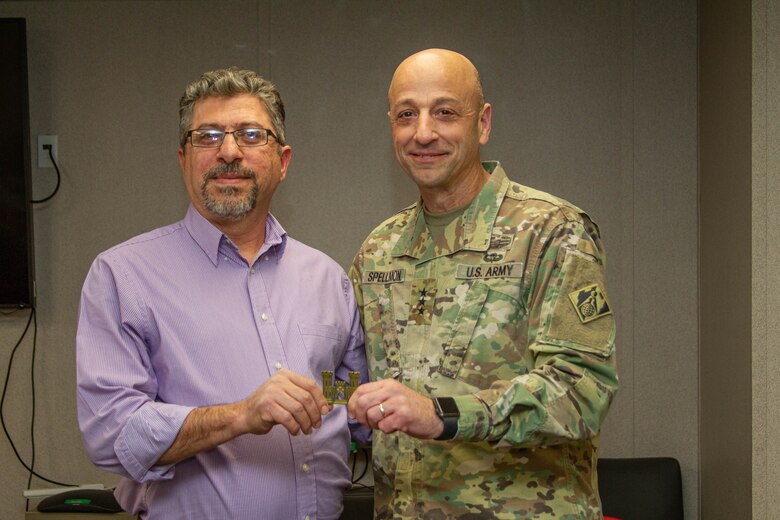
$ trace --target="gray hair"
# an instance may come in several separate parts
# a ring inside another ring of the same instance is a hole
[[[186,143],[186,135],[192,122],[194,105],[198,100],[209,97],[230,97],[242,94],[250,94],[256,96],[264,105],[270,118],[279,145],[286,145],[284,124],[285,116],[284,104],[277,89],[272,83],[250,70],[239,70],[236,66],[225,69],[220,69],[204,73],[200,78],[187,86],[179,102],[179,135],[182,148]]]

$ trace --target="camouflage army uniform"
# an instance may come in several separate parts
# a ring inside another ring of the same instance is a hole
[[[371,379],[395,378],[425,396],[454,396],[460,411],[457,436],[451,441],[422,441],[401,433],[387,435],[375,430],[373,452],[376,518],[441,519],[601,519],[595,471],[599,429],[618,386],[614,356],[614,322],[604,289],[604,256],[597,228],[585,214],[565,201],[509,181],[498,162],[483,163],[492,176],[462,216],[449,224],[438,243],[432,243],[420,202],[387,219],[368,236],[356,257],[350,273],[364,325]]]

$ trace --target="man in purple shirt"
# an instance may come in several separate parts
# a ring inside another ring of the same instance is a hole
[[[346,462],[350,437],[345,406],[329,407],[317,382],[322,370],[332,370],[338,379],[347,380],[349,370],[367,374],[363,337],[351,286],[343,270],[327,256],[290,238],[269,211],[272,195],[287,173],[292,151],[285,141],[283,105],[275,86],[249,70],[225,69],[207,73],[188,86],[180,102],[180,166],[192,203],[183,221],[140,235],[99,255],[89,271],[82,293],[77,340],[78,415],[87,451],[97,466],[124,476],[114,493],[124,509],[145,519],[337,519],[342,511],[342,492],[350,487],[352,477]]]

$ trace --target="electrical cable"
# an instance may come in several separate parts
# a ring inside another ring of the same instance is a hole
[[[352,454],[352,467],[351,471],[352,479],[352,484],[354,484],[358,481],[354,478],[355,476],[355,471],[357,462],[358,454],[355,450]]]
[[[36,395],[35,388],[35,363],[37,340],[37,316],[32,309],[33,319],[33,343],[31,355],[30,373],[31,389],[31,411],[30,434],[31,452],[30,473],[28,474],[27,489],[30,490],[31,486],[36,455],[35,438]],[[29,511],[30,501],[28,497],[25,502],[25,510]]]
[[[53,156],[52,145],[42,145],[48,149],[49,156],[54,167],[57,175],[57,180],[56,185],[52,193],[48,196],[42,199],[36,200],[30,201],[35,204],[45,202],[49,200],[55,196],[59,189],[61,181],[61,176],[59,168]]]
[[[75,487],[79,485],[59,482],[45,477],[36,472],[23,461],[16,447],[6,426],[4,415],[4,406],[13,363],[15,355],[18,349],[25,337],[35,316],[35,306],[31,307],[30,316],[20,338],[12,349],[7,369],[6,376],[2,392],[0,396],[0,423],[16,457],[20,464],[33,475],[44,481],[60,486]],[[35,329],[33,340],[34,344],[37,340],[37,319],[35,319]],[[33,419],[35,412],[33,405]],[[35,349],[35,344],[33,346],[33,353]],[[34,451],[33,453],[33,461],[34,459]]]
[[[363,448],[362,450],[365,462],[365,464],[362,472],[355,482],[358,482],[363,479],[367,472],[369,465],[369,453],[367,449]]]
[[[360,475],[355,479],[355,471],[357,463],[358,453],[356,450],[353,454],[352,475],[352,482],[353,486],[362,487],[371,487],[366,485],[359,482],[363,479],[367,472],[369,464],[369,452],[367,448],[362,448],[363,457],[365,462],[363,469]]]

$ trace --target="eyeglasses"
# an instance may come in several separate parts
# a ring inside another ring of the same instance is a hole
[[[218,148],[222,145],[227,134],[232,134],[236,142],[239,147],[256,147],[266,145],[270,136],[278,141],[277,137],[271,130],[263,128],[246,128],[229,132],[213,129],[201,129],[189,130],[185,137],[185,144],[187,139],[189,139],[193,147],[212,148]]]

